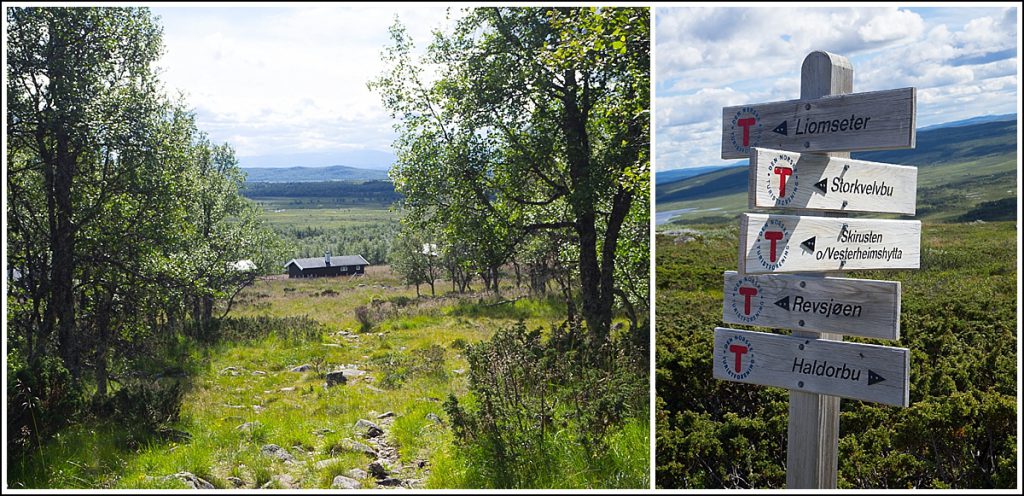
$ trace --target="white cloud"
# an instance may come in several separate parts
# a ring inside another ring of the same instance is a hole
[[[775,7],[767,8],[656,8],[656,136],[655,166],[657,170],[725,163],[720,157],[722,106],[798,98],[800,67],[805,56],[816,49],[846,55],[854,65],[854,91],[870,91],[911,86],[918,87],[918,127],[985,114],[1015,112],[1017,96],[1016,10],[1012,8],[940,8],[926,9],[887,7],[825,8]],[[699,122],[710,118],[714,125]]]
[[[165,53],[161,61],[163,80],[168,89],[186,91],[186,101],[198,109],[200,127],[209,132],[215,141],[230,141],[240,157],[302,151],[362,148],[388,150],[394,137],[390,118],[377,95],[366,88],[366,82],[378,76],[384,68],[379,54],[390,42],[388,30],[397,14],[419,48],[429,42],[431,29],[446,27],[446,9],[442,7],[399,8],[374,6],[307,6],[303,7],[159,8],[153,11],[163,17]]]

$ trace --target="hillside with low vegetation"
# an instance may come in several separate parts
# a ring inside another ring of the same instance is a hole
[[[917,166],[916,216],[852,213],[851,218],[897,218],[923,221],[919,270],[850,272],[845,277],[901,282],[900,340],[874,340],[843,336],[845,341],[910,348],[910,407],[906,408],[842,399],[839,423],[838,487],[851,489],[970,488],[1016,488],[1018,475],[1017,284],[1018,122],[1013,114],[917,131],[916,148],[852,153],[854,159]],[[656,239],[656,480],[659,487],[683,489],[726,488],[785,488],[790,394],[784,389],[717,380],[712,377],[712,351],[715,327],[749,328],[722,322],[723,272],[737,270],[739,214],[756,210],[748,207],[748,166],[723,168],[680,180],[663,182],[656,185],[656,203],[660,218]],[[788,334],[787,330],[752,328],[760,331]]]
[[[914,219],[943,222],[1010,220],[1016,218],[1017,178],[1017,120],[1001,120],[954,127],[946,127],[921,131],[917,135],[916,147],[912,149],[852,153],[852,158],[877,162],[915,166],[918,170],[917,211]],[[659,183],[656,187],[656,203],[658,212],[680,210],[663,228],[671,229],[670,223],[675,222],[676,227],[694,223],[714,223],[737,218],[739,214],[749,210],[747,188],[748,166],[724,168],[681,180]],[[879,214],[879,218],[897,218]]]

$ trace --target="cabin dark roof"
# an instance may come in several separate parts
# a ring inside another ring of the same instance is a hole
[[[286,267],[294,263],[299,269],[320,268],[327,267],[324,257],[293,259],[284,265]],[[361,255],[352,255],[348,256],[331,256],[331,266],[339,266],[370,265]]]

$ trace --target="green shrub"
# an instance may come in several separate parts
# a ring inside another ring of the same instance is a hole
[[[108,399],[108,407],[114,418],[128,426],[138,429],[154,432],[160,427],[176,422],[179,417],[181,403],[185,390],[182,382],[174,381],[129,380]]]
[[[1010,247],[1018,234],[1014,222],[978,224],[923,224],[921,270],[863,272],[849,276],[902,282],[901,342],[849,339],[910,348],[910,408],[898,408],[850,400],[841,402],[838,481],[839,488],[1010,488],[1016,485],[1016,359],[1016,257]],[[657,427],[657,485],[666,488],[784,488],[789,394],[783,389],[714,380],[711,366],[713,328],[722,324],[722,270],[734,270],[737,247],[735,226],[726,231],[683,243],[662,234],[657,237]]]
[[[325,332],[325,327],[317,321],[307,316],[289,317],[254,316],[256,317],[230,317],[214,321],[208,334],[208,338],[213,341],[228,341],[232,342],[257,340],[272,336],[289,341],[305,341],[317,338]]]
[[[465,456],[470,478],[477,482],[504,488],[547,487],[620,487],[620,483],[646,480],[645,467],[622,465],[609,458],[609,435],[631,418],[646,418],[647,381],[640,360],[615,341],[590,350],[583,328],[576,326],[564,326],[553,330],[546,341],[540,329],[529,331],[521,320],[517,325],[498,330],[491,339],[468,347],[470,395],[461,401],[450,395],[444,405],[458,444]]]
[[[360,331],[365,332],[370,331],[376,322],[370,309],[366,306],[359,306],[354,309],[355,316],[360,325]]]
[[[445,360],[445,349],[438,345],[433,345],[427,348],[417,349],[410,353],[397,351],[388,351],[374,356],[371,360],[381,372],[380,383],[384,388],[395,389],[399,387],[414,376],[424,376],[436,378],[445,378],[447,373],[444,368]]]

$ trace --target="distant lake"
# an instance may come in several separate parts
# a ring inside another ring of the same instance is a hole
[[[655,223],[657,225],[661,225],[666,223],[676,216],[680,214],[699,211],[711,211],[720,210],[720,208],[714,208],[703,210],[695,208],[683,208],[685,209],[680,209],[656,212]]]

